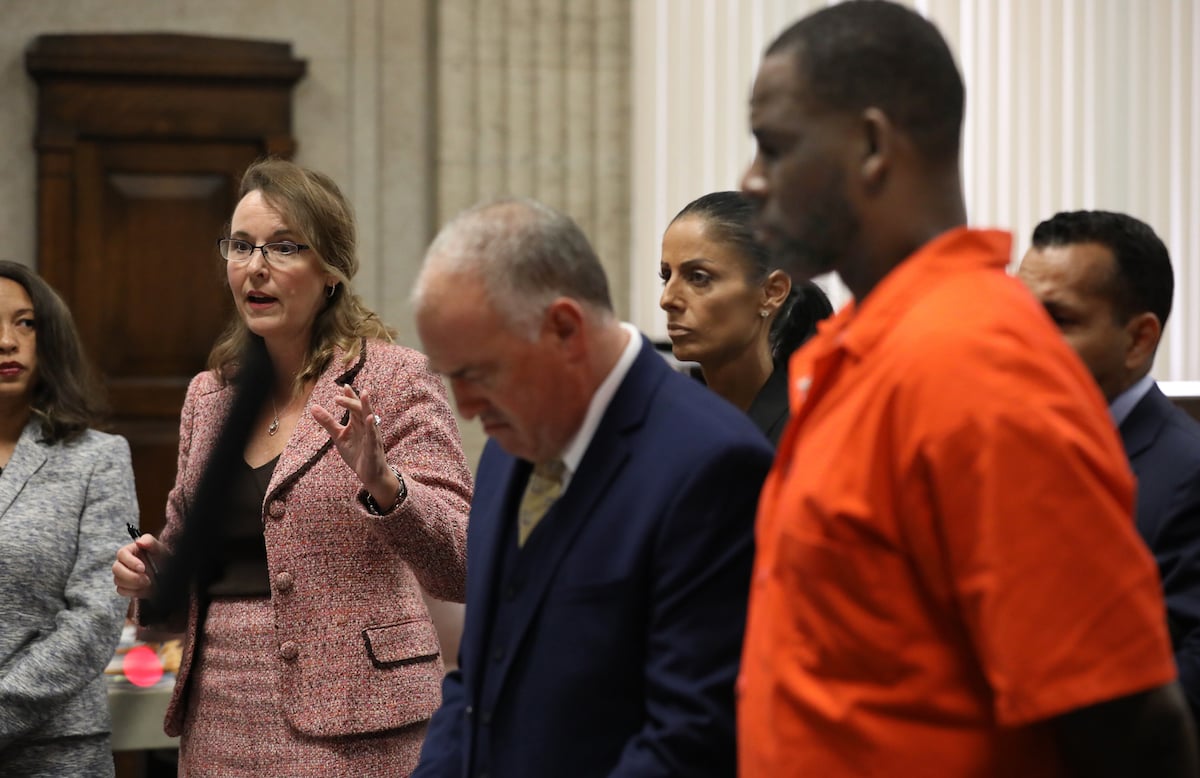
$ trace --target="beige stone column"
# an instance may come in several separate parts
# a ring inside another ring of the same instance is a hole
[[[628,311],[629,240],[631,11],[628,0],[443,0],[437,4],[436,216],[438,225],[478,200],[505,195],[533,197],[570,214],[588,234],[608,272],[615,305],[622,316]]]

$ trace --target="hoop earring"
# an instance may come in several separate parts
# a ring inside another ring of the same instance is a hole
[[[327,298],[332,298],[336,292],[337,284],[331,285],[327,287]]]

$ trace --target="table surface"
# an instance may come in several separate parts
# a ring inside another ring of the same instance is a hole
[[[173,690],[173,684],[164,684],[148,688],[124,687],[110,685],[108,693],[109,706],[112,720],[112,751],[158,749],[172,749],[178,747],[178,737],[168,737],[163,730],[165,712]]]

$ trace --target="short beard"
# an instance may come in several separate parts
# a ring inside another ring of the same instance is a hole
[[[772,259],[775,265],[789,274],[794,284],[798,284],[835,270],[837,257],[830,252],[821,250],[816,245],[796,239],[789,238],[778,245],[772,253]]]
[[[843,267],[858,237],[860,230],[859,220],[846,194],[845,175],[836,167],[829,167],[822,171],[820,183],[810,188],[810,198],[792,213],[791,229],[779,231],[779,240],[772,253],[777,266],[789,273],[794,283],[808,281],[817,276],[836,271]]]
[[[773,249],[772,256],[775,264],[790,275],[794,283],[809,281],[814,277],[837,271],[844,263],[859,232],[859,221],[845,200],[841,198],[830,198],[819,209],[808,212],[800,229],[786,235]]]

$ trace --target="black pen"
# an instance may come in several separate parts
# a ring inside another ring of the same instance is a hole
[[[155,579],[159,578],[159,571],[149,552],[145,551],[143,554]],[[135,541],[140,538],[143,533],[135,526],[127,522],[127,529],[130,536]],[[139,546],[139,551],[142,551]]]

